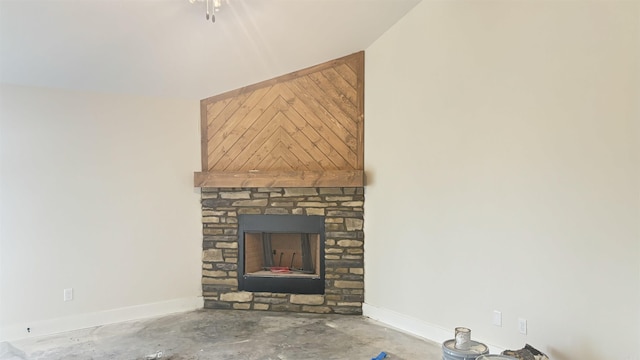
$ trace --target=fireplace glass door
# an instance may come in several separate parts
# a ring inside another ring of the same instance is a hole
[[[239,220],[239,241],[240,259],[239,286],[241,290],[269,292],[312,294],[320,294],[324,292],[324,217],[318,216],[265,215],[240,215]]]
[[[320,234],[310,233],[288,233],[266,232],[245,232],[245,275],[250,276],[293,276],[320,277],[320,264],[319,260],[320,254]]]

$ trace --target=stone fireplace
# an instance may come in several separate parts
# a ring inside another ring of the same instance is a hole
[[[352,314],[361,314],[364,291],[363,245],[364,163],[364,51],[201,100],[201,144],[202,170],[194,174],[194,186],[201,188],[203,234],[202,283],[205,308]]]
[[[203,293],[206,308],[353,314],[361,314],[364,290],[363,246],[364,242],[363,221],[364,189],[360,187],[342,188],[202,188],[203,254]],[[279,268],[287,268],[286,272],[278,272]]]

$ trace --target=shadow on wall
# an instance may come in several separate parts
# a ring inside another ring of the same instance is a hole
[[[369,186],[374,184],[375,183],[374,178],[375,180],[375,173],[371,171],[365,171],[364,174],[364,182],[365,186]]]

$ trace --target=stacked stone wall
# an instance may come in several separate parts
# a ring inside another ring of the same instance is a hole
[[[202,283],[205,308],[323,313],[361,314],[364,294],[364,243],[363,220],[364,188],[202,188],[203,258],[203,272]],[[325,217],[325,295],[310,295],[238,291],[238,216],[243,214],[310,215],[320,215]]]

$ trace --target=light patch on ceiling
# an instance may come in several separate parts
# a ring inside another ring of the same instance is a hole
[[[27,1],[2,1],[0,5],[0,82],[12,84],[167,97],[200,99],[291,72],[365,49],[420,1],[412,0],[231,0],[221,8],[214,23],[205,19],[204,3],[191,4],[188,0],[142,1],[129,0]]]

